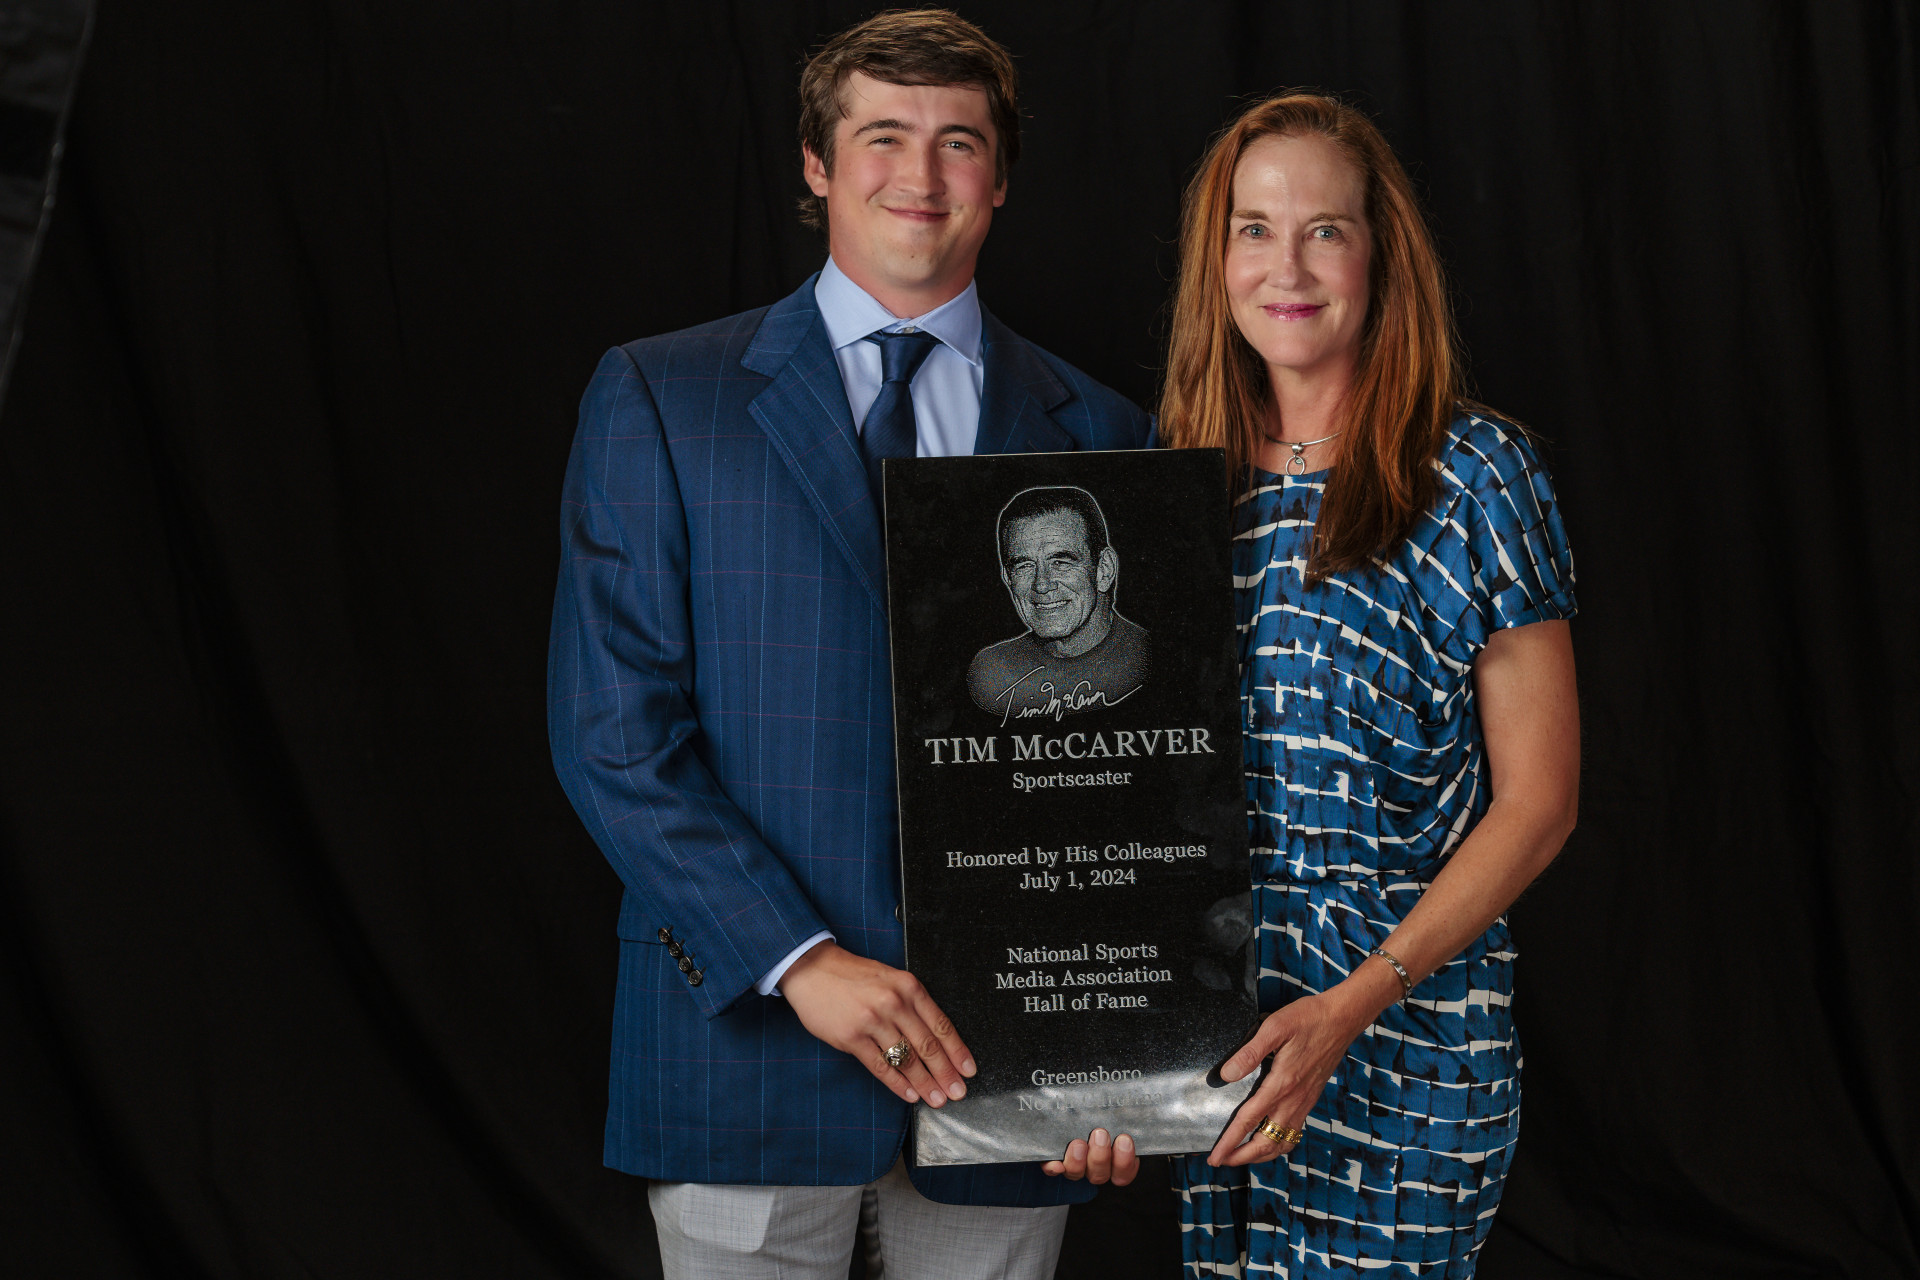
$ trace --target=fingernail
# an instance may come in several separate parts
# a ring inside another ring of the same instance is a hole
[[[930,1106],[937,1109],[943,1106],[946,1101],[945,1095],[937,1091],[927,1096],[927,1101]]]
[[[964,1084],[957,1081],[947,1086],[947,1096],[952,1100],[958,1101],[965,1096],[966,1090]]]
[[[1116,1149],[1120,1151],[1131,1152],[1134,1146],[1133,1140],[1128,1135],[1122,1134],[1114,1144]]]
[[[905,1095],[906,1099],[909,1103],[915,1103],[920,1100],[918,1094],[910,1088]]]
[[[1096,1128],[1091,1135],[1092,1145],[1103,1148],[1108,1146],[1110,1142],[1109,1134],[1103,1128]]]
[[[960,1064],[960,1070],[962,1074],[968,1077],[973,1077],[976,1073],[976,1066],[974,1060],[969,1057]]]

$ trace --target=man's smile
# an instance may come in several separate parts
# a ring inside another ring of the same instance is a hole
[[[921,209],[908,207],[880,206],[890,213],[913,222],[933,223],[949,217],[949,211],[942,209]]]

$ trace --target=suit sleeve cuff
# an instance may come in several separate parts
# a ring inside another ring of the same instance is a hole
[[[805,939],[774,966],[756,983],[756,990],[763,995],[779,995],[777,985],[786,972],[807,952],[821,942],[834,940],[834,935],[828,931],[822,930]]]

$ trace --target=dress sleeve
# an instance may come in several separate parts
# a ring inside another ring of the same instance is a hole
[[[1550,476],[1518,428],[1508,424],[1472,417],[1456,428],[1456,447],[1450,451],[1443,483],[1460,486],[1451,531],[1464,542],[1467,606],[1460,614],[1451,638],[1456,660],[1471,662],[1495,631],[1545,620],[1572,618],[1577,610],[1573,560]]]

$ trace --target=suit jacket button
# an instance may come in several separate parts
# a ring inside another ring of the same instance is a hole
[[[687,975],[689,984],[696,987],[702,984],[703,978],[703,974],[701,970],[696,969]]]
[[[672,942],[673,938],[673,934],[671,929],[667,927],[661,927],[657,933],[658,940],[664,944]]]
[[[677,959],[681,958],[684,954],[683,946],[677,941],[668,943],[667,948],[668,953],[673,957]]]
[[[690,973],[694,966],[691,960],[683,955],[678,959],[678,967],[683,974]]]
[[[897,922],[903,923],[903,910],[901,904],[896,904],[894,910],[894,914]]]

